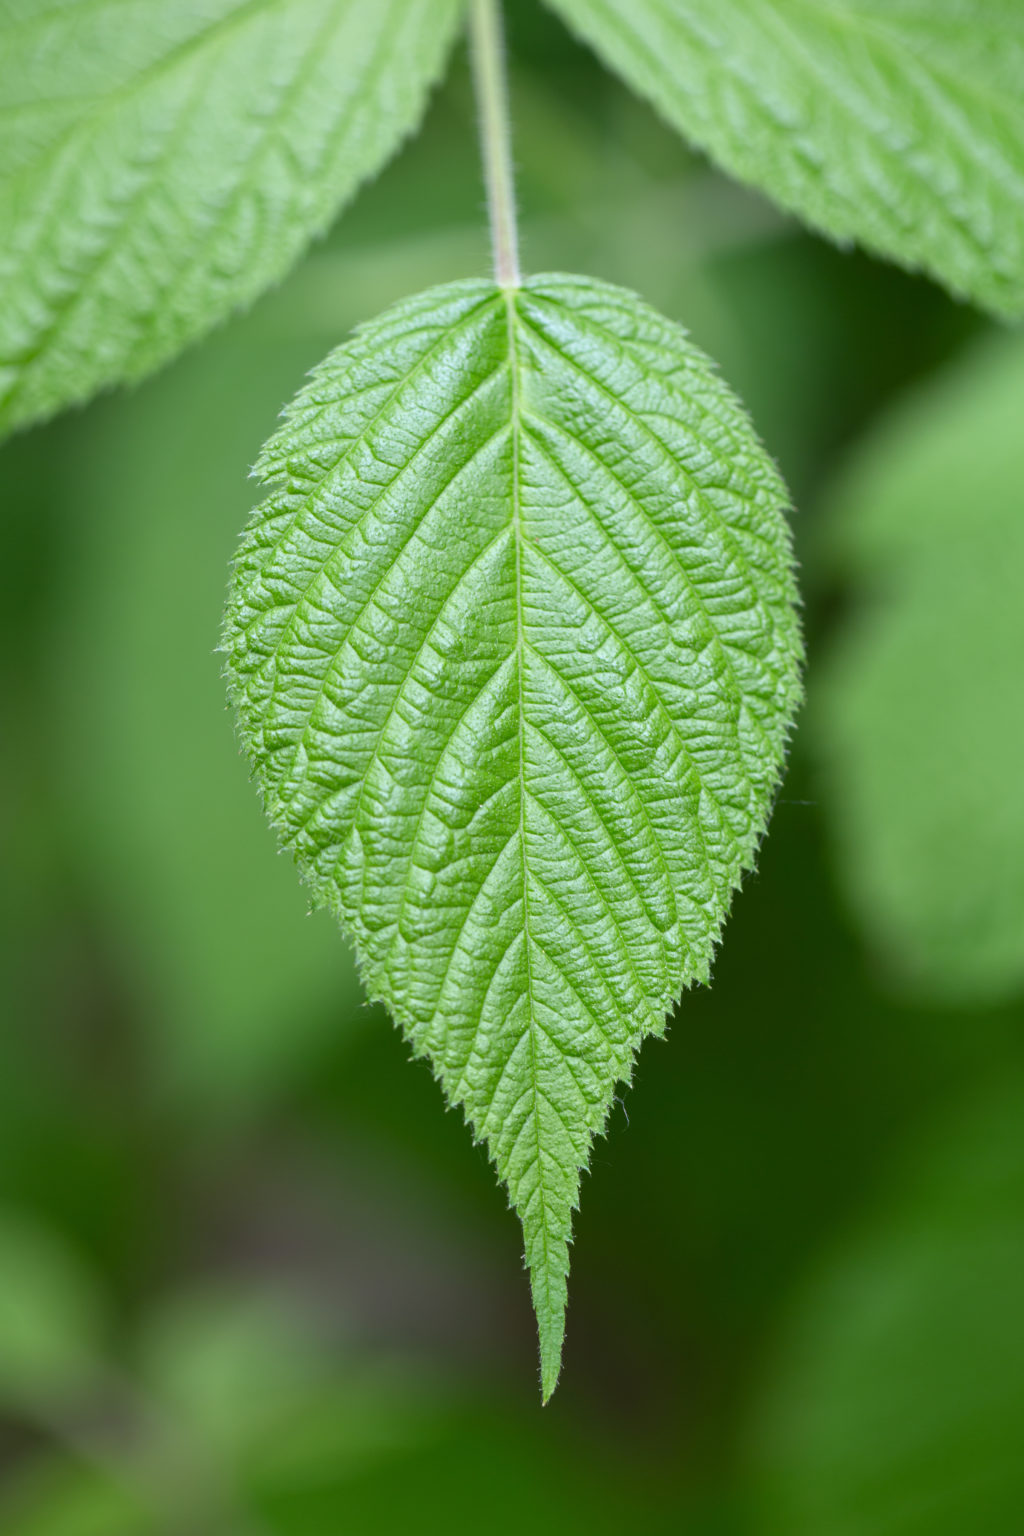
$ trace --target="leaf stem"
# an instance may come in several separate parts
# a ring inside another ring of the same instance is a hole
[[[503,288],[519,287],[520,275],[511,137],[500,0],[470,0],[470,37],[475,91],[479,116],[480,142],[489,213],[495,280]]]

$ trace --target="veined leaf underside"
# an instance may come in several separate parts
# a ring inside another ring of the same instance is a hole
[[[705,976],[727,905],[764,827],[798,690],[799,646],[783,487],[738,405],[682,331],[618,288],[555,275],[506,291],[487,283],[458,283],[406,302],[363,329],[319,368],[257,463],[259,477],[278,486],[254,516],[238,561],[226,632],[232,691],[270,815],[322,900],[354,937],[370,993],[384,999],[487,1145],[522,1221],[540,1332],[545,1396],[558,1378],[571,1218],[591,1142],[644,1034],[660,1032],[685,983]]]

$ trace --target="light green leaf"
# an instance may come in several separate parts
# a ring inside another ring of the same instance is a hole
[[[937,1001],[998,1001],[1024,988],[1024,803],[1018,785],[1024,756],[1024,696],[1020,680],[1024,643],[1024,523],[1020,496],[1024,478],[1024,347],[1020,341],[984,351],[889,420],[853,461],[833,511],[833,536],[858,580],[860,600],[812,694],[814,733],[827,777],[826,801],[851,902],[896,983]]]
[[[362,180],[378,171],[418,119],[453,38],[460,0],[151,0],[0,0],[0,431],[39,418],[114,381],[139,378],[283,275],[313,236],[322,232]]]
[[[548,0],[575,30],[685,135],[729,171],[839,241],[853,241],[909,267],[923,269],[956,291],[1003,315],[1024,314],[1024,9],[1017,0],[779,0]]]
[[[398,305],[333,354],[296,400],[256,467],[277,489],[257,512],[240,555],[226,629],[231,687],[270,815],[314,887],[354,938],[370,993],[383,997],[487,1146],[522,1220],[540,1332],[544,1397],[555,1388],[563,1332],[570,1223],[590,1145],[645,1033],[660,1033],[684,983],[705,978],[729,900],[764,828],[798,689],[799,650],[783,486],[741,409],[685,334],[624,291],[579,278],[549,275],[507,292],[484,282],[456,283]]]

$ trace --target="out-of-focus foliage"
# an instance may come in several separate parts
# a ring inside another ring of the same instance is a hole
[[[68,556],[52,583],[53,615],[39,660],[49,698],[44,749],[57,794],[73,818],[69,830],[91,912],[102,915],[126,946],[123,984],[150,1023],[167,1063],[167,1088],[201,1092],[206,1082],[242,1103],[279,1077],[296,1051],[357,996],[354,968],[325,917],[304,921],[308,903],[287,865],[270,857],[255,796],[239,790],[239,761],[219,673],[217,615],[223,602],[226,568],[252,493],[240,468],[254,459],[261,427],[296,368],[294,345],[277,349],[244,332],[225,347],[211,350],[89,425],[72,487],[57,464],[54,489],[77,507]]]
[[[431,1077],[379,1011],[365,1008],[329,919],[308,916],[292,869],[275,855],[224,708],[217,646],[228,559],[254,493],[242,474],[306,371],[358,322],[420,286],[487,271],[468,73],[460,56],[425,129],[284,288],[158,379],[7,444],[0,456],[0,844],[0,1199],[11,1220],[87,1280],[68,1309],[78,1388],[9,1397],[0,1409],[0,1528],[6,1536],[403,1536],[420,1529],[476,1536],[484,1506],[498,1536],[586,1529],[600,1536],[772,1536],[746,1457],[751,1437],[762,1443],[770,1383],[803,1380],[819,1402],[835,1377],[811,1379],[798,1359],[801,1315],[818,1315],[819,1277],[855,1247],[880,1251],[954,1229],[968,1199],[935,1173],[926,1221],[905,1163],[933,1164],[966,1096],[982,1118],[989,1083],[1024,1071],[1021,1006],[983,1010],[941,993],[926,1007],[880,989],[835,895],[835,853],[821,826],[837,791],[808,772],[800,736],[756,875],[740,892],[711,988],[688,993],[664,1043],[653,1042],[594,1156],[575,1236],[565,1372],[549,1408],[537,1407],[529,1297],[516,1222]],[[525,248],[531,269],[572,266],[636,289],[690,329],[747,403],[795,493],[815,709],[815,656],[847,622],[817,504],[837,457],[908,384],[958,357],[980,322],[930,286],[802,235],[703,167],[543,11],[509,6]],[[796,1415],[786,1439],[786,1482],[821,1477],[815,1426]],[[978,1269],[965,1258],[960,1331],[991,1303]],[[967,1190],[992,1185],[951,1128],[946,1145]],[[883,1495],[895,1521],[920,1482],[904,1460]],[[910,1412],[936,1417],[935,1375],[903,1381]],[[0,1317],[24,1284],[0,1241]],[[855,1418],[861,1480],[882,1464],[871,1430]],[[941,1276],[924,1274],[920,1312],[943,1312]]]
[[[913,1172],[897,1169],[874,1214],[846,1239],[820,1276],[797,1296],[792,1325],[779,1344],[780,1376],[761,1404],[761,1478],[765,1530],[776,1536],[1002,1536],[1017,1525],[1024,1500],[1024,1329],[1019,1318],[1024,1285],[1024,1092],[1019,1084],[987,1091],[967,1116],[957,1115],[915,1153]]]
[[[46,1403],[76,1392],[90,1372],[101,1348],[105,1321],[102,1295],[89,1271],[57,1233],[7,1209],[0,1211],[0,1261],[3,1273],[0,1288],[0,1403],[13,1410],[44,1411]]]
[[[997,999],[1024,989],[1024,798],[1019,785],[1024,756],[1024,460],[1024,345],[1017,341],[991,344],[885,420],[854,458],[826,525],[839,571],[855,586],[856,612],[840,636],[816,692],[820,747],[830,782],[828,802],[837,836],[840,870],[860,918],[895,978],[934,998]]]

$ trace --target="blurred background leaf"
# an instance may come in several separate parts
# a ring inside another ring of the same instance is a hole
[[[42,687],[49,689],[46,750],[61,803],[67,808],[87,901],[127,946],[124,984],[153,1021],[170,1084],[207,1088],[229,1101],[265,1088],[356,995],[353,969],[328,922],[304,919],[304,895],[286,861],[275,861],[254,794],[244,786],[214,651],[226,566],[250,495],[242,472],[256,451],[255,431],[272,413],[288,360],[230,332],[146,391],[98,414],[76,454],[73,489],[58,470],[59,495],[72,497],[79,517],[44,644]]]
[[[469,76],[461,53],[424,130],[281,289],[158,378],[4,446],[0,458],[5,544],[0,569],[0,1203],[75,1275],[60,1330],[91,1368],[49,1394],[42,1422],[29,1328],[5,1347],[23,1386],[0,1406],[0,1529],[12,1536],[385,1536],[420,1529],[512,1531],[768,1536],[769,1499],[753,1497],[747,1444],[789,1376],[814,1404],[834,1390],[838,1341],[817,1376],[804,1363],[800,1316],[818,1317],[820,1275],[860,1243],[941,1246],[954,1211],[990,1185],[982,1161],[966,1157],[961,1104],[1024,1072],[1024,1008],[1009,990],[973,1001],[942,972],[928,991],[891,988],[852,930],[836,826],[849,812],[842,783],[797,745],[757,871],[737,900],[710,988],[687,995],[665,1044],[651,1042],[595,1156],[575,1240],[565,1375],[549,1408],[538,1409],[534,1335],[516,1225],[483,1158],[381,1011],[364,1007],[344,945],[275,850],[234,740],[216,654],[228,561],[253,498],[245,470],[306,371],[356,323],[405,293],[487,267]],[[632,287],[688,327],[743,396],[794,492],[811,654],[809,728],[828,677],[814,663],[862,624],[840,584],[875,582],[876,562],[840,552],[835,468],[904,394],[946,371],[968,417],[997,409],[983,352],[989,325],[924,282],[823,245],[705,168],[538,5],[509,7],[524,244],[531,267],[577,268]],[[952,1317],[966,1340],[995,1283],[985,1220],[970,1218],[957,1315],[938,1275],[919,1278],[920,1311]],[[885,1234],[870,1237],[894,1174],[925,1134],[961,1169],[962,1193],[937,1174],[927,1217],[912,1184],[894,1185]],[[794,1483],[823,1486],[815,1422],[788,1407],[783,1505],[804,1517]],[[902,1399],[922,1417],[938,1390],[908,1335]],[[0,1319],[27,1271],[16,1242],[0,1233]],[[851,1418],[850,1463],[868,1480],[882,1453],[864,1418]],[[1010,407],[1001,407],[992,454],[1020,435]],[[1024,1144],[1011,1112],[1002,1119],[1009,1163]],[[913,560],[903,532],[886,568]]]
[[[1024,508],[1024,343],[1001,340],[969,355],[926,391],[896,408],[855,452],[831,511],[828,536],[855,592],[856,611],[841,632],[816,690],[819,751],[832,784],[829,797],[842,875],[859,918],[894,979],[935,999],[999,999],[1024,989],[1024,798],[1018,784],[1024,757]]]

